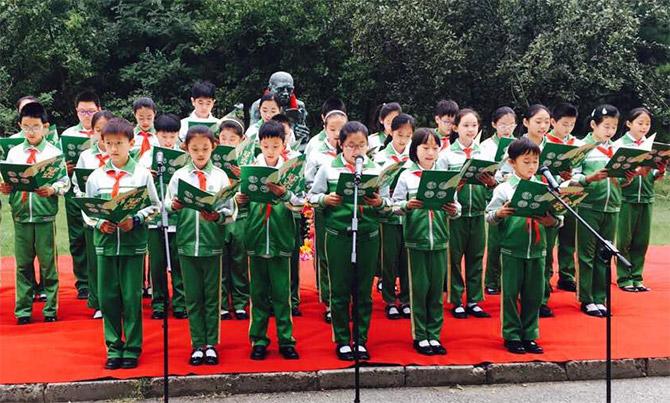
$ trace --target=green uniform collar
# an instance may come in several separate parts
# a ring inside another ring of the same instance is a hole
[[[195,166],[193,161],[191,160],[189,163],[188,168],[189,166],[189,171],[192,172],[200,171],[204,172],[208,175],[210,175],[212,171],[213,167],[211,160],[209,160],[203,169],[199,169]]]
[[[643,137],[639,140],[635,139],[630,133],[631,132],[626,132],[626,133],[622,138],[622,142],[624,145],[637,144],[638,144],[638,140],[641,144],[648,139],[646,136]]]
[[[140,125],[136,125],[134,129],[134,134],[136,135],[143,131],[139,126]],[[154,127],[153,126],[147,131],[150,132],[152,134],[156,134],[156,131]]]
[[[23,148],[25,150],[32,148],[36,149],[40,152],[43,152],[46,146],[47,142],[45,137],[43,135],[43,137],[40,142],[36,145],[31,145],[26,138],[22,144]]]
[[[597,142],[593,136],[592,132],[591,132],[587,134],[588,135],[584,138],[584,142],[587,144],[590,144],[607,145],[605,146],[610,145],[612,144],[611,139],[604,142]]]
[[[451,145],[450,149],[452,150],[450,151],[459,151],[464,153],[464,149],[469,148],[467,147],[463,146],[459,139],[457,138]],[[479,151],[479,145],[473,141],[473,142],[470,147],[468,147],[473,151]]]
[[[343,154],[339,154],[333,161],[331,166],[334,168],[342,168],[346,167],[348,163],[345,160]],[[370,159],[366,156],[364,156],[364,162],[363,167],[366,168],[374,168],[378,166]]]
[[[105,163],[104,168],[105,171],[112,170],[119,171],[123,171],[131,175],[133,174],[136,167],[136,163],[134,159],[133,158],[129,156],[129,158],[127,162],[123,168],[119,168],[115,166],[112,162],[111,158]]]

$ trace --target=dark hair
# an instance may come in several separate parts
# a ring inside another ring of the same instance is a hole
[[[132,141],[134,137],[134,129],[132,124],[123,118],[113,117],[115,118],[110,119],[106,125],[102,128],[101,138],[103,138],[107,135],[113,135],[120,134],[125,136],[130,141]]]
[[[402,113],[402,109],[400,104],[396,102],[392,102],[390,103],[386,103],[381,106],[379,113],[379,119],[377,120],[381,121],[387,117],[390,113],[395,112]]]
[[[643,107],[638,107],[633,109],[628,113],[627,122],[632,122],[642,115],[647,114],[651,120],[652,118],[653,120],[653,114],[647,108]]]
[[[401,113],[393,118],[391,125],[392,131],[398,130],[403,126],[409,124],[414,132],[415,126],[415,120],[410,114]],[[385,148],[389,144],[390,144],[392,140],[392,136],[388,135],[386,138],[382,147],[381,148]]]
[[[439,147],[441,144],[441,139],[434,130],[426,128],[420,128],[415,131],[413,135],[409,150],[409,159],[418,164],[419,163],[418,158],[417,152],[418,146],[422,144],[426,144],[431,137],[435,140],[436,143]]]
[[[589,122],[593,121],[596,125],[600,125],[606,117],[611,117],[619,119],[620,115],[619,110],[615,106],[607,104],[602,104],[594,109],[589,117]]]
[[[18,99],[16,105],[17,112],[20,112],[19,108],[20,108],[21,103],[25,102],[23,101],[39,102],[38,98],[35,98],[37,97],[30,95],[26,95],[28,96],[24,96]]]
[[[552,118],[557,121],[564,117],[577,118],[578,116],[578,110],[576,106],[570,103],[560,103],[554,107],[551,113]]]
[[[230,129],[234,131],[237,135],[241,137],[244,135],[243,128],[240,123],[231,119],[229,120],[222,120],[220,125],[219,128],[219,133],[224,129]]]
[[[337,153],[341,153],[342,151],[340,144],[343,144],[350,135],[360,132],[360,133],[364,134],[367,142],[369,131],[365,125],[358,121],[349,121],[344,125],[340,131],[337,148]]]
[[[209,81],[198,81],[193,84],[191,92],[191,96],[193,99],[202,98],[210,98],[214,99],[215,97],[216,88],[214,84]]]
[[[435,116],[440,117],[445,116],[449,116],[454,117],[459,111],[459,105],[454,101],[450,99],[445,100],[441,100],[436,104],[435,111]]]
[[[276,94],[272,93],[268,93],[263,95],[260,99],[258,107],[259,107],[259,111],[264,102],[269,101],[274,101],[281,110],[281,104]]]
[[[82,102],[92,102],[99,108],[101,104],[100,103],[100,99],[96,93],[92,91],[83,91],[78,94],[75,98],[75,100],[74,104],[75,108]]]
[[[274,120],[270,120],[262,124],[259,130],[258,134],[258,138],[259,142],[263,139],[268,138],[280,138],[284,142],[286,135],[284,127],[280,122]]]
[[[530,119],[538,113],[543,110],[546,111],[551,117],[551,111],[545,106],[541,104],[532,104],[527,110],[524,116],[525,119]]]
[[[514,140],[509,146],[507,150],[508,158],[512,160],[516,160],[520,156],[528,154],[533,155],[540,155],[541,153],[539,146],[526,137],[521,137],[521,138]]]
[[[276,121],[283,124],[289,124],[290,126],[290,121],[288,117],[284,114],[282,113],[281,113],[274,115],[271,119],[271,120]]]
[[[514,110],[510,107],[506,106],[503,106],[498,108],[493,112],[491,119],[492,122],[497,124],[498,121],[503,117],[507,115],[512,115],[515,119],[516,122],[516,114]]]
[[[156,105],[152,99],[148,97],[140,97],[133,102],[132,107],[133,113],[142,108],[147,108],[152,110],[156,113]]]
[[[176,132],[180,131],[181,127],[181,121],[176,115],[172,114],[162,114],[157,116],[154,122],[154,127],[156,131],[171,132]]]
[[[189,128],[186,134],[184,144],[188,147],[189,142],[193,140],[194,138],[199,137],[203,137],[209,140],[214,147],[217,143],[217,140],[209,127],[204,125],[196,125]]]
[[[107,110],[102,110],[97,112],[93,115],[91,123],[91,127],[94,128],[96,124],[99,120],[104,118],[105,119],[109,121],[110,120],[114,117],[113,113]]]
[[[40,119],[42,123],[48,123],[48,116],[46,110],[42,104],[38,102],[31,102],[24,105],[19,114],[19,121],[25,117],[36,118]]]
[[[322,105],[321,110],[321,117],[325,116],[329,112],[335,110],[339,110],[345,113],[347,112],[345,103],[340,99],[335,97],[331,97],[325,101]]]

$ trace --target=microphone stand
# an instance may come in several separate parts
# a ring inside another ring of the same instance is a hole
[[[611,368],[612,364],[611,347],[611,276],[611,261],[612,257],[616,256],[619,262],[630,269],[631,264],[610,241],[605,239],[594,229],[570,206],[561,197],[558,191],[550,185],[547,185],[548,190],[554,198],[560,202],[566,210],[570,212],[597,240],[600,246],[597,251],[598,259],[606,265],[606,306],[607,310],[606,321],[606,401],[611,403],[611,387],[612,377]]]
[[[163,386],[164,402],[167,403],[169,398],[168,367],[168,301],[169,297],[168,282],[168,272],[171,271],[171,259],[169,241],[169,232],[168,214],[164,204],[165,199],[164,178],[165,167],[162,155],[162,153],[157,153],[157,163],[160,194],[160,212],[161,218],[159,226],[163,234],[165,252],[167,268],[163,273],[163,284],[165,285],[163,301],[163,308],[164,312],[163,323]]]
[[[360,403],[360,373],[359,346],[358,289],[357,243],[358,221],[358,200],[359,188],[361,181],[361,173],[357,171],[354,175],[353,211],[351,227],[352,243],[351,260],[353,272],[352,289],[352,304],[354,351],[354,384],[355,394],[354,403]]]

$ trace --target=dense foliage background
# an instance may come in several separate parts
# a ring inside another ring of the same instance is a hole
[[[353,117],[371,123],[378,104],[396,99],[423,124],[431,123],[435,101],[448,96],[481,112],[486,121],[496,107],[508,104],[521,113],[527,105],[538,102],[550,105],[563,100],[578,104],[583,117],[598,103],[611,102],[623,111],[644,104],[656,114],[656,128],[669,142],[670,111],[670,0],[619,0],[597,1],[557,0],[437,0],[419,2],[398,0],[137,0],[0,0],[0,133],[14,133],[16,125],[15,101],[24,94],[38,95],[49,107],[54,121],[60,128],[74,123],[72,99],[83,88],[93,88],[102,96],[104,107],[129,117],[131,100],[140,95],[152,96],[162,110],[184,115],[190,111],[189,90],[194,79],[209,79],[218,86],[216,116],[222,115],[238,102],[248,105],[260,96],[272,71],[284,70],[294,74],[298,95],[308,106],[311,128],[319,129],[318,110],[324,99],[335,94],[345,99]]]

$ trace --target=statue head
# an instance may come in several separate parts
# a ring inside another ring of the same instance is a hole
[[[294,82],[292,76],[286,72],[280,71],[272,74],[269,80],[268,85],[269,90],[275,94],[279,100],[283,107],[289,105],[290,96],[294,89]]]

